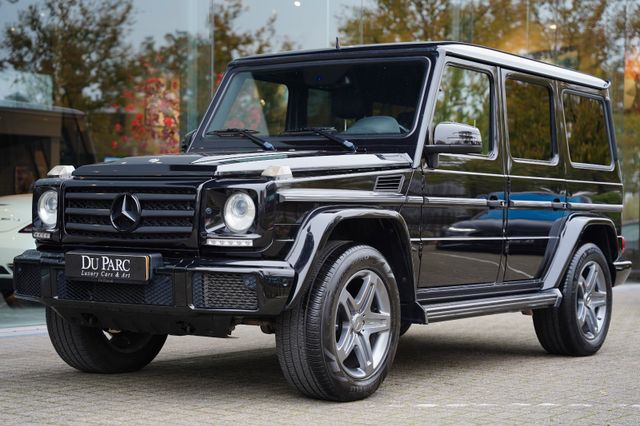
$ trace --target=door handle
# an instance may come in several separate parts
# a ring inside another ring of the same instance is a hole
[[[552,201],[551,205],[554,210],[560,209],[564,209],[566,208],[566,204],[565,202],[561,202],[560,199],[557,198]]]
[[[504,207],[505,205],[505,201],[503,200],[498,199],[498,197],[494,195],[491,195],[487,201],[487,205],[489,208]]]

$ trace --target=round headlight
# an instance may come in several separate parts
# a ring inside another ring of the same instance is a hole
[[[234,233],[245,233],[251,226],[255,218],[256,210],[255,205],[251,197],[247,194],[243,192],[236,192],[227,199],[224,208],[224,221],[227,228]]]
[[[52,190],[48,190],[41,195],[38,201],[38,215],[43,224],[50,228],[56,227],[57,219],[58,195],[56,191]]]

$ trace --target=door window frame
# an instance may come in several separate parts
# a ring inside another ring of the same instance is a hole
[[[490,150],[487,154],[439,154],[440,156],[459,157],[470,159],[489,161],[495,161],[499,159],[500,153],[497,124],[498,120],[498,112],[496,99],[498,99],[497,86],[498,68],[493,65],[489,65],[452,56],[447,55],[444,59],[441,72],[437,83],[437,90],[439,91],[443,76],[448,66],[452,66],[462,69],[482,73],[488,76],[489,80],[490,96],[490,121],[489,128]],[[428,145],[433,144],[434,131],[437,124],[434,121],[437,104],[437,100],[434,99],[434,106],[428,133]],[[437,99],[438,92],[434,93]]]
[[[504,137],[505,149],[508,155],[508,158],[517,163],[542,165],[554,167],[560,165],[560,157],[557,133],[556,106],[556,98],[557,98],[554,81],[550,79],[536,76],[522,72],[501,68],[502,102],[502,118],[504,126]],[[511,148],[508,121],[507,90],[506,83],[508,79],[520,81],[545,87],[549,93],[549,108],[550,128],[551,158],[547,160],[532,159],[513,157],[511,152]]]
[[[616,160],[612,146],[613,139],[612,130],[608,114],[607,104],[605,99],[603,96],[574,89],[573,88],[569,89],[565,88],[560,91],[559,99],[562,107],[561,113],[564,126],[565,137],[565,141],[567,149],[567,156],[571,167],[582,169],[592,170],[613,171],[615,167]],[[591,163],[575,162],[571,159],[571,150],[569,138],[566,132],[567,132],[566,118],[564,104],[564,98],[565,94],[580,96],[593,99],[600,103],[603,109],[603,118],[606,127],[607,141],[609,150],[610,162],[608,165]]]

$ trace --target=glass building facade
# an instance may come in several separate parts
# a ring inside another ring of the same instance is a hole
[[[454,40],[484,45],[576,69],[611,81],[611,99],[615,115],[617,138],[626,188],[624,219],[629,251],[638,251],[640,163],[640,1],[634,0],[298,0],[0,0],[0,196],[27,193],[32,182],[58,163],[80,164],[130,155],[154,154],[178,152],[180,137],[197,126],[229,61],[238,56],[297,49],[334,47],[337,37],[342,45],[411,41]],[[10,249],[12,239],[6,234],[0,240],[1,254]],[[0,267],[10,271],[0,258]],[[0,328],[4,308],[0,306]]]

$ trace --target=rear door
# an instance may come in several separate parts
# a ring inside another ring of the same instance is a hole
[[[512,284],[519,281],[530,282],[541,277],[547,250],[552,250],[559,237],[559,231],[565,216],[566,190],[564,178],[564,162],[559,147],[556,126],[558,119],[554,81],[521,73],[501,70],[504,113],[504,135],[508,149],[507,166],[509,183],[508,208],[506,226],[506,261],[503,282]]]

